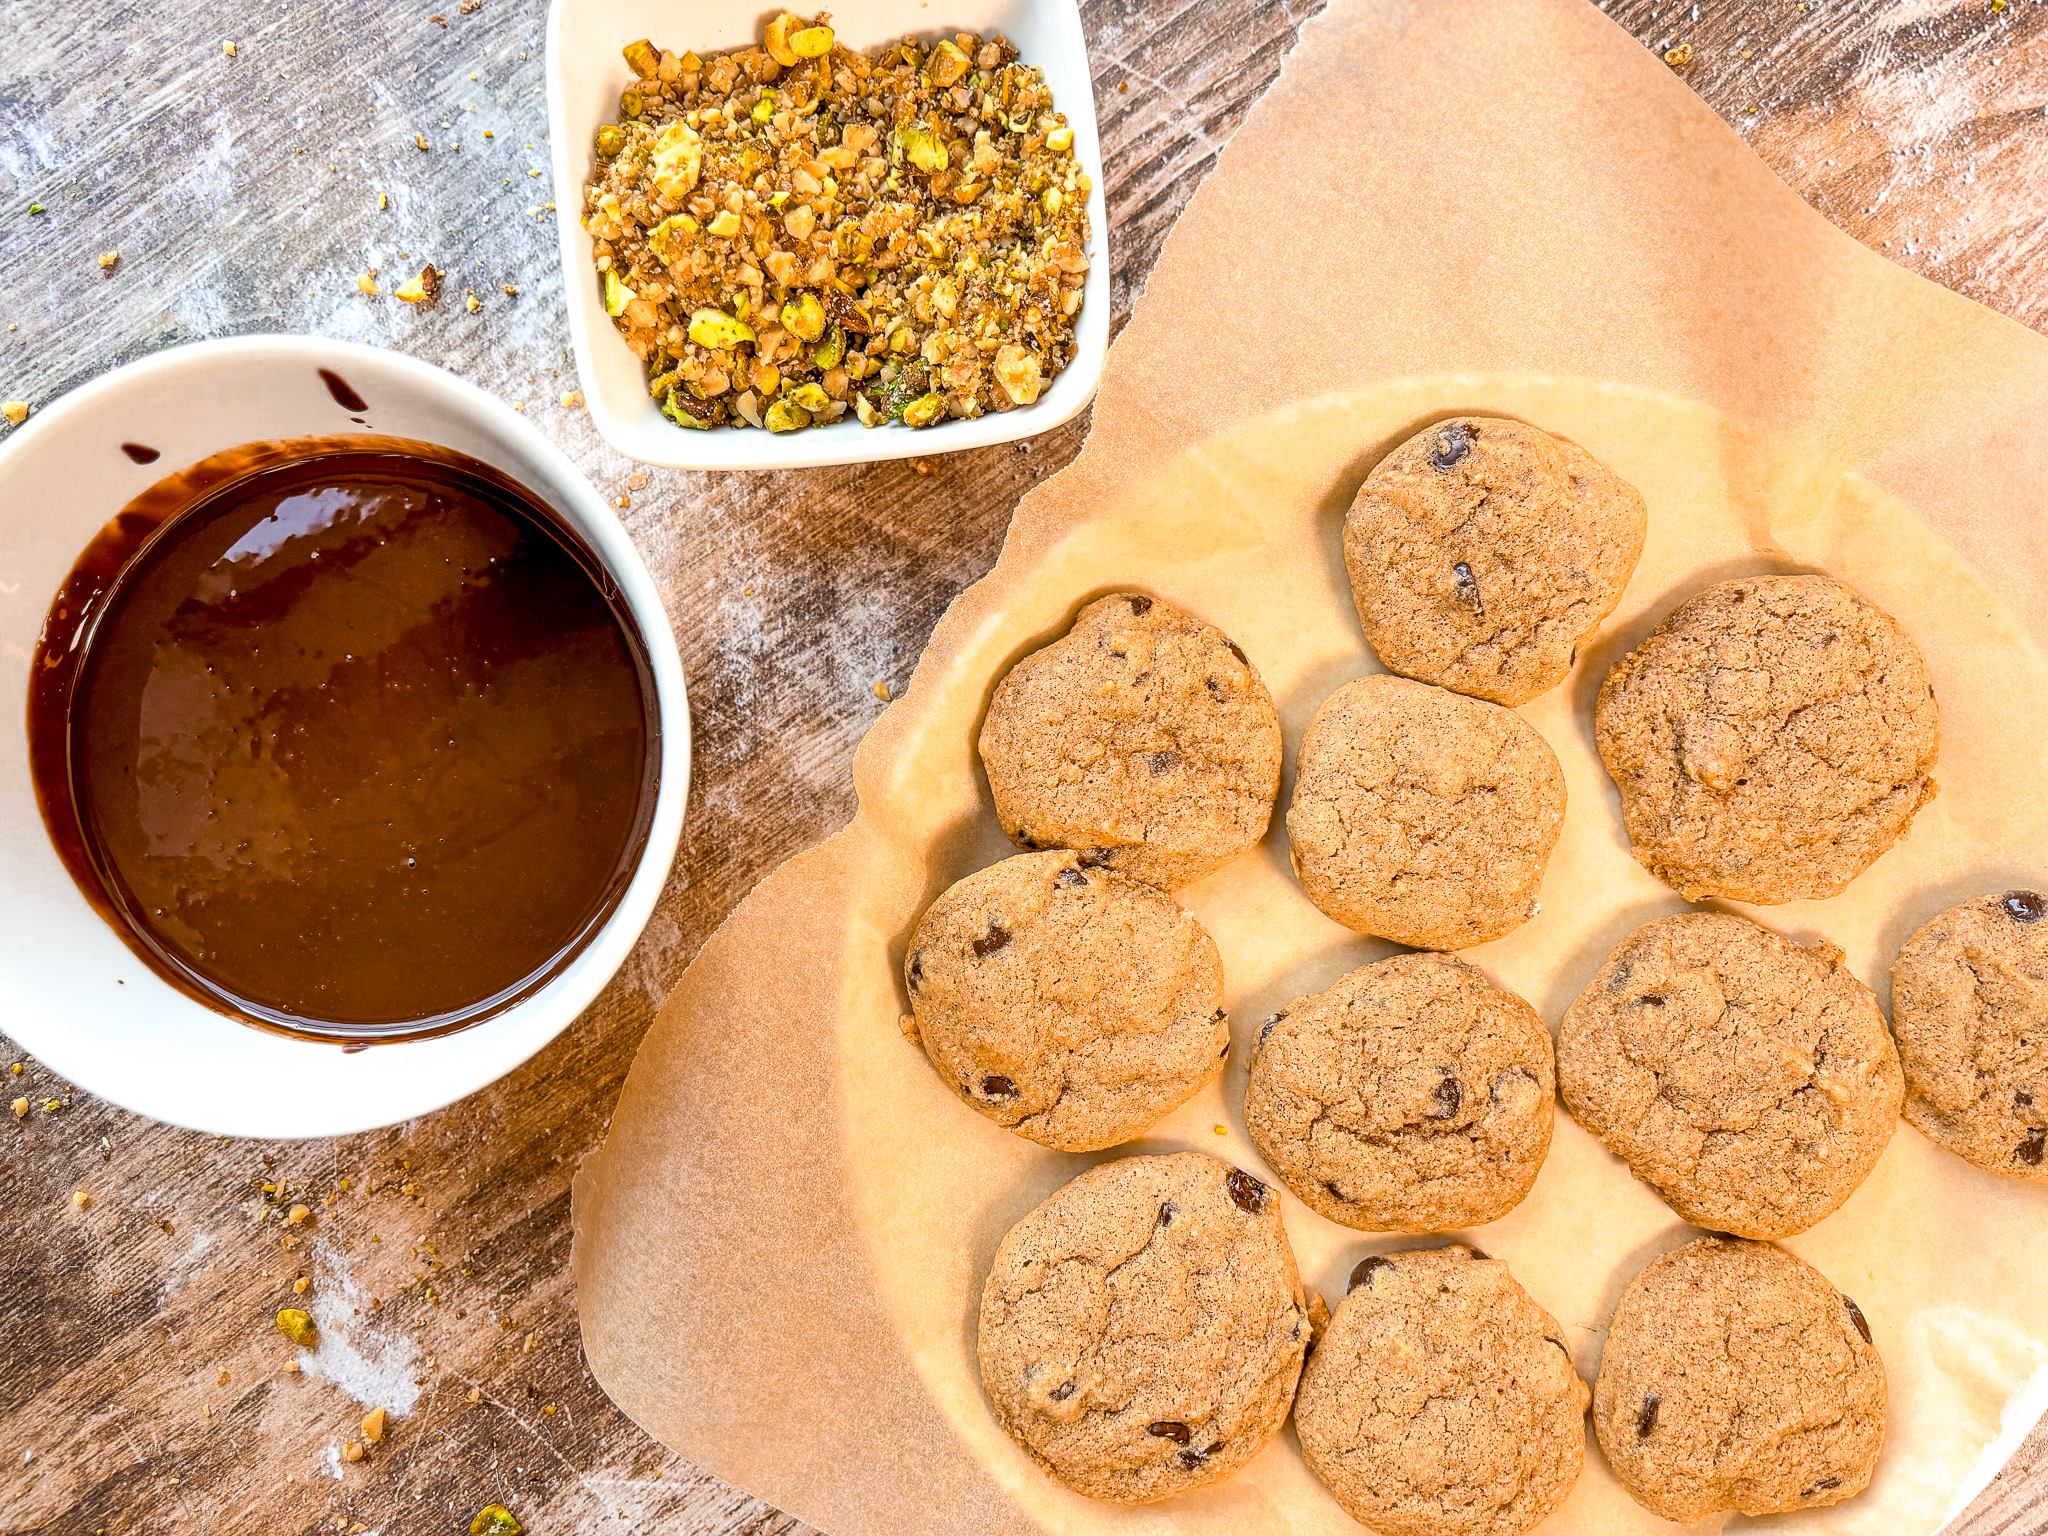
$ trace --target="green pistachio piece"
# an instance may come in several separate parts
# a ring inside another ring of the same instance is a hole
[[[646,237],[648,245],[663,262],[673,265],[681,259],[687,248],[687,240],[700,232],[700,226],[688,215],[679,213],[671,216],[649,230]]]
[[[700,430],[709,430],[712,423],[700,419],[689,411],[684,404],[685,396],[683,390],[674,390],[668,396],[663,407],[663,414],[679,426]]]
[[[756,339],[755,331],[743,321],[714,308],[702,308],[693,312],[689,328],[690,339],[699,345],[711,349],[729,349]]]
[[[653,78],[658,71],[658,55],[648,38],[626,44],[621,53],[629,67],[641,78]]]
[[[599,159],[608,161],[615,158],[625,148],[626,136],[622,128],[612,123],[597,128],[594,138],[595,149]]]
[[[845,333],[838,325],[828,326],[824,335],[811,350],[810,356],[814,365],[822,370],[828,371],[841,363],[845,353]]]
[[[781,309],[781,325],[803,342],[817,341],[824,333],[826,321],[823,305],[815,293],[806,291],[793,296],[784,302]]]
[[[317,1330],[309,1314],[302,1310],[291,1308],[279,1310],[275,1318],[277,1329],[294,1343],[304,1348],[314,1348],[318,1341]]]
[[[913,428],[924,428],[939,420],[944,411],[945,402],[942,394],[928,393],[904,406],[902,418],[905,424]]]
[[[627,117],[636,118],[640,117],[644,109],[644,100],[638,92],[626,91],[620,97],[622,113]]]
[[[608,269],[604,272],[604,303],[607,314],[613,317],[621,315],[634,297],[633,291],[619,279],[616,273]]]
[[[898,129],[898,138],[904,153],[914,166],[924,171],[934,173],[945,170],[951,162],[945,143],[934,133],[919,123],[908,123]]]
[[[966,75],[973,65],[971,59],[959,46],[949,39],[943,39],[934,47],[926,66],[927,79],[936,87],[951,87]]]
[[[702,163],[702,141],[697,132],[681,121],[673,121],[666,125],[655,139],[648,165],[648,176],[660,192],[674,200],[681,201],[698,184]]]
[[[830,398],[820,385],[813,383],[801,386],[791,391],[787,397],[790,402],[813,415],[824,412],[830,404]]]
[[[803,430],[811,424],[810,414],[791,400],[778,400],[769,407],[765,415],[765,425],[771,433],[788,433]]]
[[[473,1519],[469,1527],[470,1536],[523,1536],[523,1527],[514,1515],[503,1504],[492,1504],[482,1508]]]
[[[768,95],[763,94],[752,109],[751,115],[752,121],[758,125],[765,125],[773,118],[775,110],[774,102]]]

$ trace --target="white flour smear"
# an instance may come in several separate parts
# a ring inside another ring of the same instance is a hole
[[[381,1334],[374,1329],[369,1296],[344,1268],[344,1256],[331,1244],[322,1244],[314,1259],[330,1271],[310,1309],[319,1334],[317,1350],[300,1357],[304,1374],[328,1381],[366,1407],[382,1407],[395,1417],[403,1417],[417,1401],[418,1349],[410,1337],[397,1333]]]

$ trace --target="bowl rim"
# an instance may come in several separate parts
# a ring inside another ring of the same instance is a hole
[[[1074,156],[1089,174],[1090,261],[1074,359],[1034,405],[923,429],[862,427],[850,417],[829,426],[781,436],[760,430],[728,428],[699,434],[663,422],[660,436],[629,419],[593,362],[598,347],[624,344],[602,312],[595,283],[576,282],[570,274],[592,270],[591,240],[580,219],[589,134],[571,130],[565,55],[615,54],[623,42],[597,41],[571,23],[599,0],[550,0],[544,39],[550,157],[558,240],[558,269],[584,403],[599,433],[612,448],[639,462],[665,467],[705,470],[755,470],[875,463],[997,445],[1041,435],[1072,419],[1092,403],[1105,364],[1110,328],[1110,233],[1090,59],[1078,9],[1070,0],[1019,0],[1025,9],[1044,10],[1089,89],[1067,92],[1058,103],[1075,133]],[[911,0],[891,0],[902,11],[902,35],[938,33],[937,14]]]
[[[577,465],[530,420],[478,385],[434,364],[392,349],[308,334],[257,333],[179,344],[146,354],[85,381],[52,401],[0,441],[0,482],[20,457],[63,426],[88,421],[109,396],[218,360],[281,363],[395,373],[528,463],[513,476],[572,517],[579,532],[616,582],[642,633],[661,723],[662,758],[648,834],[627,891],[575,961],[534,993],[487,1019],[448,1034],[376,1043],[379,1059],[433,1052],[432,1070],[393,1075],[400,1088],[367,1085],[354,1094],[278,1095],[274,1104],[250,1105],[246,1095],[225,1094],[174,1104],[95,1084],[94,1031],[26,1009],[6,1025],[20,1048],[81,1089],[131,1112],[207,1134],[289,1140],[355,1134],[401,1123],[466,1098],[523,1065],[571,1026],[616,976],[637,944],[674,869],[688,802],[693,738],[682,658],[659,590],[623,523]],[[301,1051],[308,1066],[332,1065],[343,1042],[284,1035],[235,1022],[263,1051]],[[25,717],[9,728],[7,750],[26,754]],[[151,974],[147,980],[190,1008],[212,1012]],[[434,434],[381,425],[361,431],[434,440]],[[80,907],[104,923],[80,895]]]

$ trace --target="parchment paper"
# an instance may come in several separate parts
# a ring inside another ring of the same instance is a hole
[[[949,1532],[1338,1533],[1358,1530],[1305,1472],[1290,1429],[1233,1480],[1152,1508],[1119,1510],[1062,1491],[996,1428],[973,1368],[980,1279],[1007,1226],[1091,1161],[1034,1148],[958,1104],[899,1032],[901,947],[923,903],[966,872],[1006,854],[972,745],[993,681],[1106,588],[1146,589],[1220,624],[1243,645],[1279,700],[1290,765],[1306,718],[1339,683],[1377,668],[1352,612],[1339,552],[1342,511],[1385,448],[1437,416],[1473,410],[1522,417],[1579,442],[1643,490],[1652,516],[1646,553],[1619,611],[1566,684],[1524,709],[1562,759],[1572,802],[1536,920],[1467,956],[1553,1023],[1623,933],[1685,904],[1629,860],[1615,797],[1591,747],[1591,702],[1606,669],[1683,597],[1733,573],[1810,569],[1836,574],[1897,615],[1927,656],[1942,710],[1941,793],[1900,844],[1836,900],[1746,911],[1786,933],[1833,939],[1882,998],[1902,939],[1952,901],[2048,876],[2048,603],[2047,341],[1886,264],[1811,213],[1652,57],[1578,0],[1445,7],[1426,0],[1334,0],[1183,215],[1105,375],[1091,436],[1076,462],[1023,500],[996,571],[952,605],[910,683],[860,748],[854,825],[765,880],[708,943],[655,1023],[628,1080],[608,1141],[577,1178],[575,1262],[587,1354],[602,1384],[638,1423],[702,1466],[839,1536]],[[1892,1381],[1890,1436],[1871,1492],[1843,1507],[1761,1522],[1799,1532],[1927,1533],[2048,1382],[2048,1289],[2038,1279],[2048,1194],[1979,1173],[1905,1127],[1845,1208],[1789,1245],[1861,1302]],[[1388,949],[1323,919],[1292,881],[1279,822],[1261,848],[1181,895],[1220,943],[1239,1052],[1220,1083],[1120,1154],[1196,1146],[1263,1173],[1241,1130],[1242,1045],[1263,1014]],[[1474,1236],[1564,1322],[1589,1381],[1618,1292],[1644,1262],[1695,1235],[1561,1112],[1551,1157],[1528,1200]],[[1306,1279],[1335,1301],[1360,1255],[1418,1244],[1339,1229],[1289,1198],[1284,1215]],[[1546,1531],[1602,1534],[1667,1529],[1628,1500],[1590,1442],[1585,1476]]]

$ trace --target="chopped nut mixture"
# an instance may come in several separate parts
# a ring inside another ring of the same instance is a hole
[[[651,393],[680,427],[747,425],[785,433],[854,413],[868,427],[896,421],[915,428],[1029,405],[1070,361],[1089,261],[1088,176],[1073,157],[1073,133],[1038,69],[1020,62],[1008,40],[961,34],[926,48],[911,39],[866,56],[839,46],[825,14],[808,23],[785,12],[766,25],[762,45],[704,57],[633,43],[623,51],[636,76],[621,97],[621,120],[596,131],[597,170],[585,187],[585,225],[592,232],[606,310],[646,369]]]

